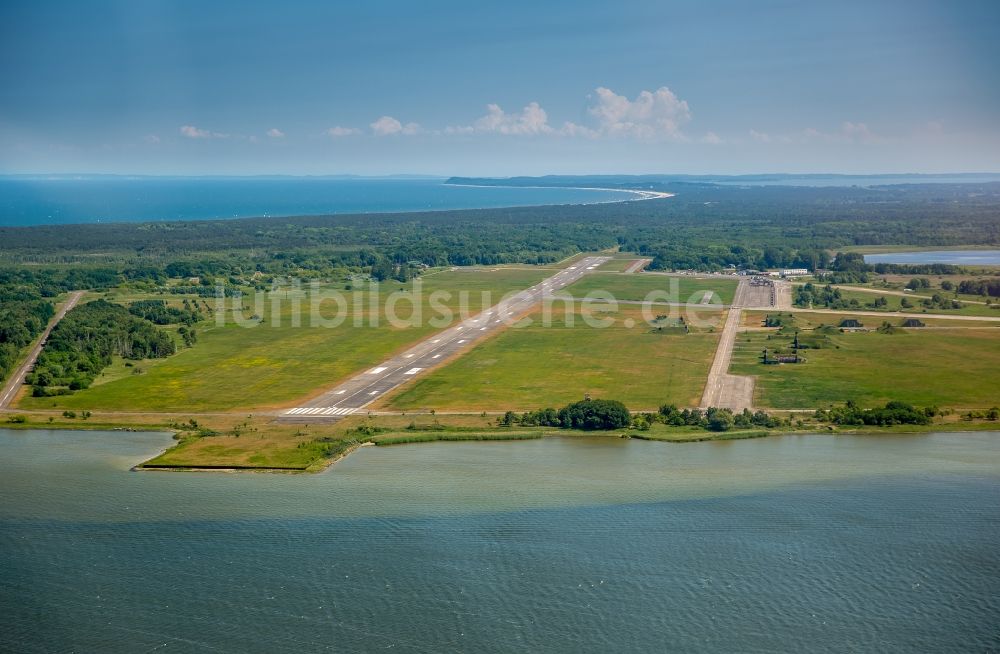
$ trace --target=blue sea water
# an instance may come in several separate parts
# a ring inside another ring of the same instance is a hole
[[[578,204],[632,199],[634,195],[626,192],[582,189],[482,187],[448,185],[441,179],[223,178],[94,177],[81,179],[61,178],[9,178],[0,178],[0,226],[215,219],[248,217],[418,211],[556,204]]]
[[[278,651],[525,652],[984,652],[1000,650],[1000,433],[860,437],[819,435],[680,445],[603,438],[548,439],[515,443],[446,443],[363,449],[319,475],[130,472],[128,468],[171,442],[164,434],[0,430],[0,651],[86,651],[274,652]]]

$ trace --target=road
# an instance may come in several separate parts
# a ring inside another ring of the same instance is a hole
[[[736,337],[741,321],[743,307],[752,307],[773,306],[776,295],[772,286],[752,286],[748,279],[740,279],[733,303],[729,310],[706,383],[700,406],[703,410],[709,407],[728,408],[734,411],[741,411],[752,406],[754,386],[754,378],[749,376],[736,376],[728,373]]]
[[[627,274],[631,274],[636,273],[641,271],[648,265],[652,263],[652,259],[644,258],[645,259],[640,259],[633,262],[628,265],[623,272]]]
[[[0,395],[0,409],[7,409],[24,383],[25,376],[32,368],[42,350],[43,344],[48,338],[53,328],[65,315],[71,309],[77,304],[85,291],[75,291],[70,293],[68,299],[52,318],[26,359],[13,375],[9,378]]]
[[[277,420],[285,422],[332,422],[357,412],[403,384],[416,378],[461,352],[511,324],[541,301],[545,296],[573,283],[594,270],[611,257],[586,257],[572,264],[549,278],[458,324],[431,336],[400,354],[357,375],[315,398],[283,413]]]
[[[932,296],[903,291],[867,287],[833,284],[833,288],[849,291],[857,291],[885,295],[903,297],[922,300],[932,298]],[[951,293],[947,291],[940,291],[940,293],[949,299],[955,299],[965,304],[970,304],[987,305],[985,301],[970,300],[958,297],[952,298]]]

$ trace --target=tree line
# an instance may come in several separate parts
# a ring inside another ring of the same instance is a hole
[[[51,332],[32,372],[28,375],[26,382],[33,385],[33,396],[65,394],[89,387],[95,378],[109,365],[115,355],[134,360],[169,356],[176,351],[176,345],[170,334],[143,318],[133,315],[126,307],[100,299],[76,307],[67,313]]]

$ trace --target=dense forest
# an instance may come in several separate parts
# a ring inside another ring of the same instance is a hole
[[[1000,183],[903,185],[873,188],[737,187],[675,182],[658,185],[676,197],[638,202],[408,213],[174,222],[70,225],[0,228],[0,264],[85,264],[85,268],[106,266],[127,277],[226,276],[253,273],[284,274],[305,271],[357,270],[404,277],[416,266],[554,262],[577,252],[619,248],[651,257],[654,269],[718,269],[728,267],[826,267],[836,249],[861,245],[1000,245]]]
[[[117,355],[127,359],[162,358],[174,353],[176,348],[173,338],[147,320],[133,315],[126,307],[103,300],[97,300],[76,307],[66,314],[49,336],[46,345],[26,381],[33,386],[33,395],[38,396],[64,394],[90,386],[96,376],[112,362],[112,357]]]
[[[0,380],[6,379],[16,366],[22,351],[42,332],[54,313],[54,308],[52,303],[42,298],[35,288],[14,285],[0,284]]]

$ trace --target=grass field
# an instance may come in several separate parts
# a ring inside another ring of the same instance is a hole
[[[956,323],[942,327],[942,321],[934,321],[931,329],[908,329],[892,334],[873,332],[828,334],[823,348],[802,351],[807,363],[764,366],[759,362],[761,350],[787,344],[787,339],[768,339],[770,332],[759,331],[738,334],[730,371],[735,374],[757,376],[755,404],[767,408],[815,408],[851,400],[868,407],[894,400],[953,408],[986,408],[1000,404],[1000,379],[995,372],[1000,369],[1000,328]],[[838,325],[843,315],[796,313],[797,325],[805,331],[820,324]],[[878,327],[881,321],[871,316],[861,316],[865,327]],[[748,316],[746,324],[759,323],[764,313]]]
[[[254,327],[242,327],[229,321],[222,327],[209,320],[198,326],[198,344],[166,359],[138,362],[142,374],[135,375],[118,360],[93,387],[70,395],[48,398],[22,397],[18,406],[28,409],[93,409],[139,411],[232,411],[247,412],[288,404],[332,386],[337,381],[380,360],[437,330],[427,322],[433,315],[430,295],[438,290],[450,292],[439,301],[456,312],[464,305],[473,314],[487,304],[497,302],[504,293],[524,288],[554,273],[550,268],[480,268],[439,272],[422,280],[422,326],[393,327],[382,319],[377,327],[367,323],[355,326],[353,301],[348,303],[346,320],[338,327],[311,327],[307,318],[302,318],[302,327],[291,326],[292,303],[283,301],[278,315],[272,315],[270,302],[264,304],[264,322]],[[411,311],[408,301],[397,304],[399,318],[410,318]],[[381,285],[380,297],[405,285]],[[367,299],[362,306],[362,313],[371,313]],[[334,308],[324,305],[324,318]],[[255,298],[246,298],[245,303],[253,307]],[[248,318],[253,309],[244,312]]]
[[[603,329],[589,327],[574,313],[574,326],[567,326],[563,316],[557,316],[550,327],[540,326],[541,316],[537,313],[530,316],[534,322],[533,326],[506,330],[458,359],[407,386],[382,404],[392,409],[479,410],[529,409],[560,406],[582,398],[589,392],[594,398],[619,399],[633,409],[648,409],[672,402],[681,405],[695,405],[700,397],[717,342],[717,334],[703,331],[686,334],[654,334],[642,320],[638,307],[626,305],[610,316],[615,324]],[[637,326],[628,329],[625,320],[633,320]]]
[[[617,300],[634,301],[644,301],[650,293],[668,294],[670,298],[664,297],[653,297],[654,301],[667,301],[700,303],[706,291],[711,291],[717,294],[723,304],[731,304],[738,283],[735,279],[715,278],[701,278],[694,276],[673,276],[639,273],[630,275],[607,273],[597,273],[589,276],[567,287],[564,292],[579,298],[598,291],[610,292]]]
[[[986,316],[1000,317],[1000,305],[988,305],[982,304],[983,298],[979,297],[978,303],[966,303],[959,309],[926,308],[921,305],[922,301],[930,297],[934,292],[938,292],[949,300],[955,298],[952,293],[937,291],[923,291],[918,295],[907,294],[907,298],[914,306],[907,308],[901,307],[902,296],[856,290],[841,288],[840,292],[842,297],[847,300],[857,300],[859,304],[858,310],[903,312],[916,314],[927,313],[935,313],[953,315]],[[878,298],[886,299],[886,305],[878,308],[867,306]]]

